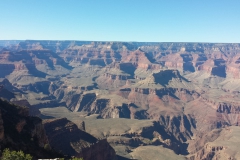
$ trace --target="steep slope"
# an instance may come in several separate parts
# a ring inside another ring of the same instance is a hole
[[[70,156],[82,157],[87,160],[89,159],[102,160],[102,159],[107,160],[112,160],[116,159],[115,151],[113,149],[108,143],[106,139],[98,140],[94,137],[86,132],[82,130],[78,129],[77,125],[70,121],[65,118],[61,119],[57,119],[45,120],[44,123],[44,127],[46,131],[49,141],[50,145],[56,149],[57,150],[65,154],[72,155]]]
[[[54,152],[48,151],[44,149],[44,145],[48,144],[48,140],[46,136],[44,128],[41,122],[42,122],[40,118],[28,116],[29,109],[26,107],[22,107],[14,105],[0,99],[0,149],[2,150],[6,148],[9,148],[13,150],[21,150],[32,155],[35,158],[52,158],[61,156],[61,155]]]

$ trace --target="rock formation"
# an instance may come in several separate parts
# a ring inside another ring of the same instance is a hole
[[[78,157],[81,157],[85,159],[108,160],[112,160],[116,159],[116,155],[114,150],[113,149],[108,143],[106,139],[98,140],[96,138],[82,130],[78,129],[77,125],[70,121],[65,118],[61,118],[63,119],[44,120],[44,125],[49,141],[50,145],[62,153]]]
[[[0,149],[2,150],[6,148],[10,148],[12,150],[21,150],[32,155],[35,158],[52,158],[57,157],[62,155],[59,154],[54,152],[48,151],[44,149],[44,146],[49,143],[43,126],[42,124],[42,120],[40,118],[36,117],[32,117],[28,116],[29,109],[26,107],[22,107],[11,104],[10,103],[6,101],[0,100],[0,114],[1,112],[0,121]]]

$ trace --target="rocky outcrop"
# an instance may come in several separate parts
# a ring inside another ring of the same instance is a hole
[[[48,144],[48,140],[43,126],[42,124],[42,120],[40,118],[28,116],[29,109],[26,107],[21,107],[16,105],[10,104],[10,103],[6,101],[0,100],[0,114],[1,112],[0,121],[0,149],[2,150],[5,148],[9,148],[13,150],[21,150],[32,155],[35,158],[52,158],[60,155],[50,151],[44,150],[45,143],[46,144]]]
[[[121,105],[123,106],[118,106],[113,104],[110,99],[98,98],[97,97],[95,93],[88,93],[86,94],[79,95],[75,95],[68,101],[67,105],[72,111],[77,112],[82,112],[80,111],[86,112],[90,114],[98,114],[103,118],[130,118],[130,113],[128,105],[124,104]]]
[[[42,82],[37,82],[28,84],[20,85],[16,85],[17,88],[23,91],[32,91],[38,93],[42,92],[44,94],[49,94],[49,92],[50,82],[48,81],[40,81]]]
[[[130,77],[132,76],[123,75],[119,75],[107,73],[103,74],[105,75],[99,76],[96,80],[97,85],[98,83],[98,88],[103,89],[116,90],[116,89],[121,87],[127,84],[128,79],[132,78]]]
[[[170,54],[166,55],[167,56],[161,58],[161,62],[163,62],[164,66],[171,69],[172,68],[176,69],[183,70],[183,59],[180,54]]]
[[[77,112],[78,111],[90,111],[90,107],[93,102],[94,102],[96,98],[96,94],[94,93],[86,93],[88,94],[77,95],[74,97],[78,98],[74,101],[70,101],[72,102],[76,102],[73,104],[69,104],[69,106],[67,102],[67,104],[69,108],[73,111]]]
[[[104,159],[108,160],[112,160],[116,159],[116,155],[114,150],[113,149],[108,143],[106,139],[98,140],[96,138],[82,130],[78,129],[77,125],[70,121],[65,118],[61,119],[46,120],[44,121],[44,125],[49,141],[50,145],[56,149],[56,150],[60,151],[65,154],[67,154],[78,157],[82,157],[84,159],[93,159],[100,160]]]
[[[97,141],[96,144],[93,144],[86,148],[82,148],[82,152],[77,156],[82,157],[85,159],[89,159],[102,160],[102,159],[107,160],[116,160],[117,158],[114,150],[108,143],[106,139],[104,139]]]
[[[194,91],[190,91],[186,89],[168,88],[157,89],[143,88],[135,88],[129,89],[131,88],[124,88],[126,89],[121,89],[117,94],[127,99],[131,102],[138,105],[148,104],[150,106],[154,106],[158,108],[158,106],[160,107],[164,103],[168,103],[169,105],[172,103],[179,101],[188,102],[198,98],[200,94]]]
[[[212,69],[214,65],[214,61],[212,60],[208,60],[204,62],[204,64],[198,66],[198,70],[202,70],[208,72],[206,73],[211,73],[212,71]]]
[[[104,59],[90,59],[89,61],[89,65],[96,65],[105,66],[106,65]]]
[[[110,79],[113,80],[127,80],[131,78],[130,76],[124,75],[119,75],[107,73],[104,74],[105,77]]]
[[[235,114],[239,114],[240,112],[240,104],[234,103],[236,104],[232,103],[234,104],[226,103],[219,103],[217,107],[217,112],[222,113],[232,114],[230,113]]]
[[[194,118],[189,115],[186,115],[182,114],[184,115],[174,116],[169,116],[167,115],[163,116],[163,115],[159,118],[159,122],[161,126],[164,126],[165,131],[171,135],[173,137],[177,139],[175,140],[182,142],[186,142],[186,140],[191,139],[191,135],[192,136],[194,131],[196,128],[196,123]]]
[[[180,74],[178,70],[163,70],[157,73],[153,73],[152,75],[153,77],[153,81],[156,83],[158,83],[165,87],[167,87],[165,86],[171,82],[169,81],[173,81],[171,80],[176,79],[180,81],[180,82],[183,81],[188,82],[188,80],[182,76]]]
[[[111,101],[110,103],[103,107],[107,107],[106,108],[102,110],[99,110],[99,105],[98,107],[97,103],[96,105],[93,105],[94,110],[93,111],[97,108],[99,111],[100,115],[103,118],[130,118],[131,111],[130,113],[129,106],[126,104],[122,104],[122,106],[111,105]],[[105,101],[105,99],[100,99],[100,101]],[[96,112],[91,112],[94,113]],[[108,99],[107,101],[109,101]]]

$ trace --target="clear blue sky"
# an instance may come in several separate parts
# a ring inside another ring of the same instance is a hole
[[[133,41],[168,42],[225,42],[240,43],[240,0],[0,0],[0,40],[23,40],[27,39],[54,40],[83,40],[106,41]]]

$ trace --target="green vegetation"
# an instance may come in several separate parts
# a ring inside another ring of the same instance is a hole
[[[5,149],[4,149],[1,159],[2,160],[32,160],[33,158],[30,154],[26,154],[22,151],[11,151],[7,148]],[[83,160],[83,158],[70,158],[72,159],[68,159],[71,160]],[[65,160],[64,158],[60,158],[60,160]]]
[[[49,144],[45,144],[44,147],[44,149],[50,151],[51,150],[51,146]]]
[[[29,154],[24,154],[23,151],[11,151],[7,148],[8,149],[4,149],[3,154],[1,159],[4,160],[32,160],[32,156]]]

